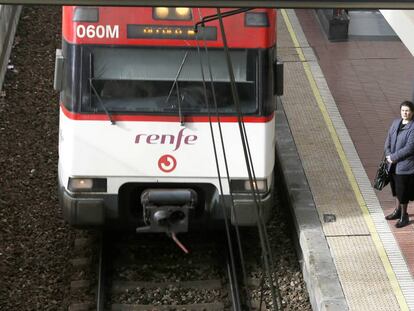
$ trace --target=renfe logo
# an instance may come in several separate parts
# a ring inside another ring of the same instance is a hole
[[[172,172],[175,168],[177,164],[177,162],[175,158],[171,155],[166,154],[168,155],[163,155],[158,161],[158,165],[159,169],[166,173]]]
[[[187,145],[193,145],[198,138],[196,135],[186,135],[185,137],[184,132],[185,128],[182,128],[176,136],[171,134],[138,134],[135,139],[135,143],[138,144],[144,142],[148,144],[164,144],[175,145],[175,149],[172,150],[175,151],[179,149],[182,143],[182,142]]]

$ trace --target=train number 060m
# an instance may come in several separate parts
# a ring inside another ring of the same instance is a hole
[[[115,26],[107,25],[87,25],[89,26],[81,25],[77,25],[76,30],[76,36],[79,38],[85,38],[83,37],[92,38],[119,38],[119,25],[113,25]]]

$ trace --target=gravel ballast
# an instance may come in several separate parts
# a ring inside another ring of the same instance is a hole
[[[53,90],[53,79],[55,51],[60,45],[60,7],[25,7],[21,16],[3,89],[0,95],[0,272],[0,310],[66,310],[65,295],[68,284],[68,259],[72,247],[74,232],[62,220],[58,206],[57,189],[58,114],[59,108],[58,94]]]

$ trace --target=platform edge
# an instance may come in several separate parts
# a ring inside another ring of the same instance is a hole
[[[278,170],[277,175],[280,181],[281,191],[286,193],[285,200],[289,207],[294,219],[294,223],[296,231],[296,244],[304,279],[308,290],[312,307],[314,311],[324,310],[337,311],[348,310],[348,305],[346,301],[326,238],[323,232],[310,189],[298,154],[294,142],[283,108],[281,108],[275,112],[276,124],[276,158]],[[292,158],[298,160],[292,162]]]

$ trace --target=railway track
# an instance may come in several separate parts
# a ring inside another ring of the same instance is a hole
[[[248,309],[245,291],[239,285],[238,281],[232,280],[230,272],[231,266],[228,258],[224,233],[215,233],[207,237],[199,235],[187,235],[183,237],[184,243],[190,247],[190,254],[184,254],[168,237],[149,235],[109,236],[108,233],[102,234],[94,233],[88,238],[77,238],[76,243],[78,257],[72,260],[72,264],[79,269],[74,269],[74,279],[72,283],[72,302],[69,307],[69,311],[98,310],[114,310],[118,311],[137,310],[205,310],[209,311],[239,309]],[[259,250],[248,249],[251,256],[247,256],[247,265],[249,269],[248,288],[251,298],[256,297],[250,309],[259,310],[260,298],[257,294],[260,290],[262,272],[258,269],[259,263],[257,257]]]

